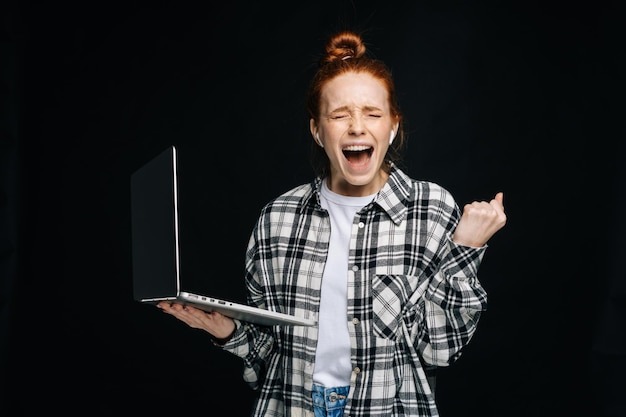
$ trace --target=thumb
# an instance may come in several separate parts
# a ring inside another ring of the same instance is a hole
[[[503,207],[503,192],[498,192],[495,196],[495,200],[498,201]]]

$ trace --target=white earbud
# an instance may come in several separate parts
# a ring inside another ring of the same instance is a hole
[[[319,146],[323,148],[324,147],[320,139],[319,134],[320,133],[316,132],[316,138],[319,145]]]
[[[395,137],[395,133],[392,129],[390,133],[389,144],[391,145]]]

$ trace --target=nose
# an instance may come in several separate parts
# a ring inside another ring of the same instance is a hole
[[[349,134],[355,135],[359,135],[363,134],[365,130],[364,127],[364,122],[362,114],[359,112],[355,112],[351,115],[350,119]]]

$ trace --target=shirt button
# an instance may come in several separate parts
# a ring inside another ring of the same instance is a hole
[[[353,371],[355,374],[359,374],[361,370],[360,369],[359,367],[355,367]]]
[[[352,319],[352,323],[356,325],[360,324],[359,323],[359,319],[355,317],[355,318]]]
[[[353,265],[351,269],[355,272],[359,270],[359,267],[357,265]]]
[[[359,222],[358,227],[360,228],[362,228],[366,225],[362,222]]]

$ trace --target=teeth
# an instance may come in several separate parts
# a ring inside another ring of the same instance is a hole
[[[349,146],[343,149],[345,151],[362,151],[370,149],[370,147],[369,146],[359,145],[351,145],[353,146]]]

